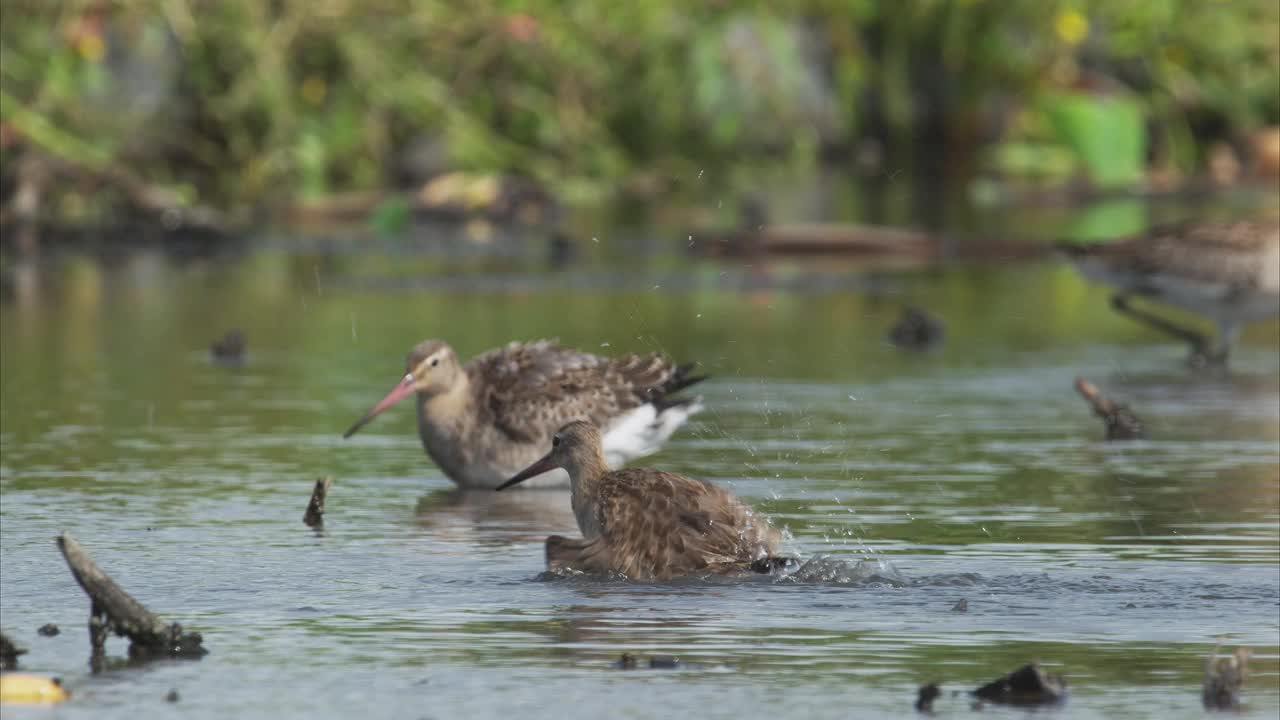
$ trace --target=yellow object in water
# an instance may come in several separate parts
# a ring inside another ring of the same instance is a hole
[[[61,702],[68,699],[69,695],[57,680],[41,676],[23,673],[2,673],[0,677],[0,704],[51,704]]]

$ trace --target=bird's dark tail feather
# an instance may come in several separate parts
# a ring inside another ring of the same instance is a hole
[[[659,412],[674,407],[696,403],[701,399],[697,397],[670,397],[686,388],[708,379],[710,375],[695,375],[689,374],[697,367],[697,363],[687,363],[677,367],[671,377],[659,388],[654,388],[651,392],[651,402]]]

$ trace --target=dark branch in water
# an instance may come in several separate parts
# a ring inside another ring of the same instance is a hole
[[[327,477],[317,480],[304,515],[304,523],[313,528],[320,528],[323,524],[324,506],[327,493],[333,482],[333,478]]]
[[[1145,429],[1142,423],[1127,405],[1117,403],[1101,395],[1096,387],[1083,378],[1076,378],[1075,388],[1091,407],[1096,415],[1104,420],[1106,428],[1106,440],[1140,439],[1145,437]]]
[[[57,543],[75,579],[92,601],[89,625],[91,640],[91,666],[100,667],[105,654],[105,639],[110,632],[130,639],[129,657],[133,660],[146,660],[164,657],[185,658],[199,658],[208,652],[202,645],[201,634],[194,632],[185,632],[179,623],[169,624],[151,612],[121,588],[93,562],[78,542],[66,532],[57,538]]]

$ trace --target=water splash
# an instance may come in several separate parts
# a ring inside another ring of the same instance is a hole
[[[797,567],[777,577],[779,582],[870,585],[888,585],[894,587],[903,587],[910,582],[890,561],[883,559],[865,559],[852,562],[819,554],[804,561]]]

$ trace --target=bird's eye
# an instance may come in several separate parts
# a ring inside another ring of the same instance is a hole
[[[553,436],[552,443],[552,447],[558,447],[561,443],[561,438],[558,436]]]
[[[435,367],[438,366],[439,362],[439,358],[433,358],[430,363],[431,367]]]

